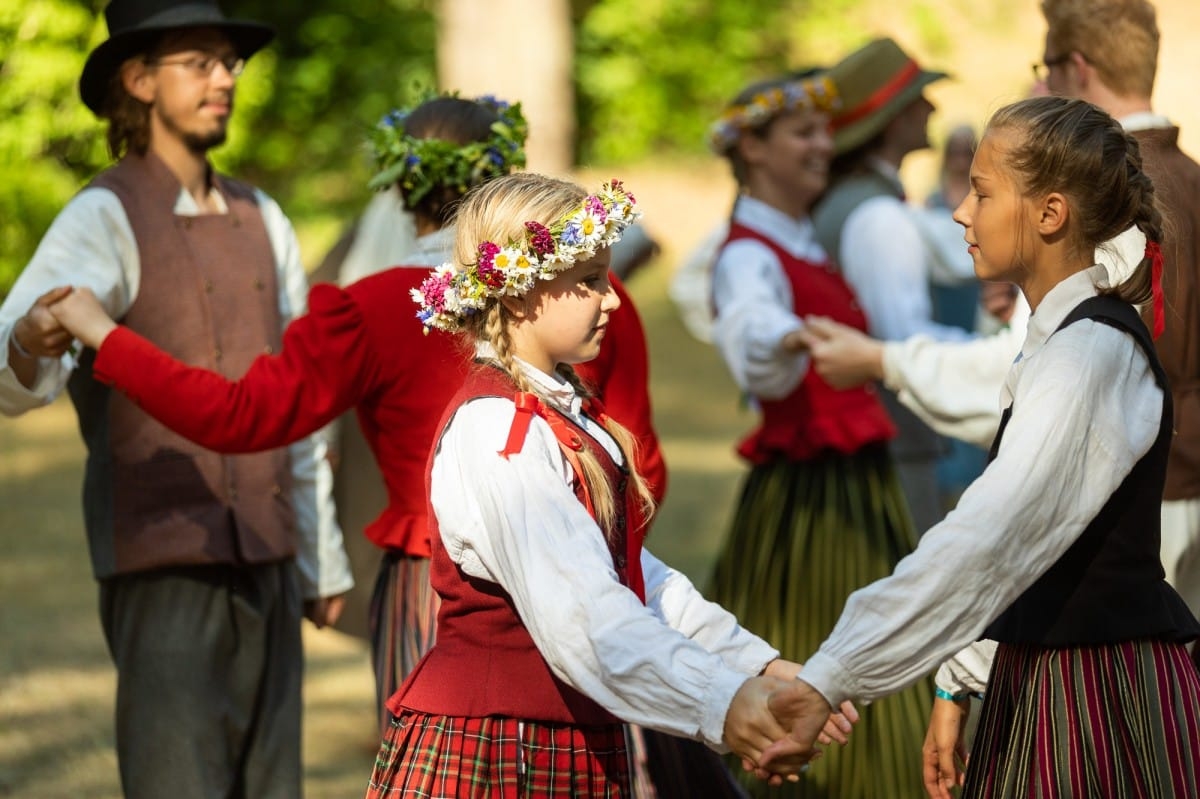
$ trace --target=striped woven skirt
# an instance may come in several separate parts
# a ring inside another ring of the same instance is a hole
[[[1056,649],[1001,644],[997,650],[979,723],[972,746],[963,798],[1051,799],[1085,797],[1156,799],[1200,797],[1200,679],[1184,645],[1155,641],[1140,641],[1086,648]]]
[[[835,454],[804,462],[777,462],[754,467],[748,475],[728,538],[716,564],[708,595],[736,615],[742,625],[779,649],[783,657],[801,662],[815,652],[834,627],[849,593],[891,573],[896,563],[915,548],[916,536],[899,483],[885,448],[876,445],[849,456]],[[921,752],[933,696],[930,680],[923,680],[904,691],[864,707],[847,746],[831,745],[798,781],[774,789],[743,773],[740,763],[730,759],[730,767],[752,796],[848,799],[924,799]]]
[[[405,711],[401,716],[392,719],[377,756],[366,794],[367,799],[418,799],[531,799],[537,797],[595,797],[599,799],[629,799],[631,792],[623,725],[586,727],[502,718],[458,718]]]
[[[429,584],[429,559],[411,557],[389,549],[384,553],[370,602],[369,621],[377,700],[376,705],[382,734],[387,732],[389,716],[385,703],[434,643],[440,599]]]

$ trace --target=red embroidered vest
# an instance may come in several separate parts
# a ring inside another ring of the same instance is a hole
[[[466,575],[451,559],[444,548],[433,508],[429,510],[432,551],[429,580],[441,598],[436,643],[388,702],[389,710],[397,715],[405,708],[433,714],[461,717],[501,716],[582,725],[613,724],[620,720],[554,675],[522,623],[508,594],[496,584]],[[455,412],[470,399],[491,396],[516,396],[517,410],[504,453],[519,452],[532,415],[540,415],[549,422],[568,460],[577,463],[570,453],[585,447],[596,456],[617,496],[627,498],[611,530],[604,531],[619,579],[642,597],[640,565],[641,538],[625,524],[631,501],[627,472],[613,461],[603,447],[572,421],[528,395],[519,395],[512,381],[499,369],[478,366],[469,373],[461,390],[449,404],[438,428],[443,431]],[[582,503],[591,506],[576,464],[575,493]]]
[[[887,441],[895,436],[895,428],[871,386],[840,391],[829,386],[811,367],[796,389],[785,398],[777,400],[758,399],[762,414],[761,426],[738,445],[739,454],[756,465],[775,459],[802,460],[813,458],[828,450],[850,455],[870,443]],[[801,317],[810,314],[822,315],[864,331],[867,327],[865,317],[843,277],[828,262],[816,263],[795,257],[767,237],[745,226],[734,223],[725,243],[751,238],[770,248],[778,258],[791,286],[794,313]]]

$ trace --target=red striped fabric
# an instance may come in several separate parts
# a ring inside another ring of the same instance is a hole
[[[1106,799],[1172,799],[1176,797],[1200,797],[1200,679],[1184,645],[1155,641],[1140,641],[1093,647],[1050,650],[1031,646],[999,645],[967,771],[963,799],[1058,799],[1068,797],[1102,797]]]
[[[384,554],[369,610],[372,656],[376,685],[377,710],[382,734],[387,732],[390,715],[386,708],[386,702],[434,643],[440,599],[429,584],[429,558],[411,557],[395,551]]]

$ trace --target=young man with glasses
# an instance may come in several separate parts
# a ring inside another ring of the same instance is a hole
[[[214,172],[206,153],[224,142],[244,61],[274,36],[268,26],[226,18],[212,0],[115,0],[105,11],[111,37],[90,53],[79,82],[83,102],[108,123],[107,140],[118,163],[96,178],[61,211],[0,310],[0,410],[11,416],[42,406],[68,387],[89,452],[84,485],[84,511],[94,574],[99,581],[101,622],[117,671],[116,744],[122,784],[127,797],[301,797],[300,740],[302,652],[299,629],[302,613],[319,626],[333,622],[352,582],[328,490],[331,482],[319,437],[268,453],[227,457],[199,448],[167,430],[91,377],[92,351],[76,357],[47,307],[74,286],[88,286],[115,317],[181,359],[239,377],[258,354],[277,350],[285,323],[305,310],[306,280],[292,227],[277,205],[259,190]]]

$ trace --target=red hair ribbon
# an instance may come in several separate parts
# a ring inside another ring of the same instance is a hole
[[[1158,339],[1165,330],[1164,294],[1162,286],[1163,256],[1159,242],[1147,240],[1144,257],[1150,260],[1152,270],[1151,283],[1153,310],[1154,317],[1152,334],[1154,339]]]

